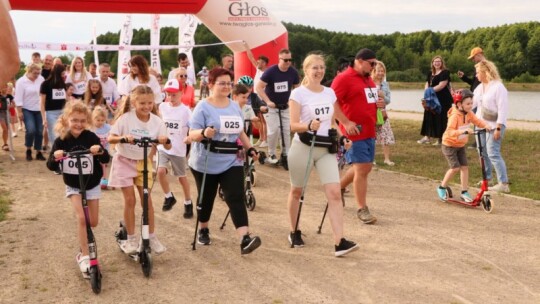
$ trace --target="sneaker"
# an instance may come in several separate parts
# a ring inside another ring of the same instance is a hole
[[[172,208],[176,203],[177,202],[174,196],[172,196],[168,198],[165,198],[162,209],[162,211],[170,211]]]
[[[363,207],[365,208],[358,209],[357,214],[358,218],[365,224],[372,224],[376,222],[377,220],[377,218],[371,215],[369,210],[367,206]]]
[[[395,163],[389,160],[385,160],[384,163],[385,165],[390,166],[394,166],[395,164]]]
[[[36,154],[36,160],[46,161],[45,160],[47,159],[43,156],[42,152],[38,151]]]
[[[437,140],[431,145],[436,146],[440,146],[441,144],[441,140]]]
[[[465,202],[469,203],[473,202],[473,198],[471,196],[468,191],[466,191],[461,193],[461,199]]]
[[[266,163],[274,165],[278,163],[278,161],[275,155],[269,155],[266,159],[265,161]]]
[[[201,228],[200,230],[199,228],[197,243],[201,245],[209,245],[211,244],[211,240],[209,234],[209,229],[207,228]]]
[[[301,231],[302,230],[297,230],[295,234],[295,232],[291,232],[288,237],[289,243],[295,247],[296,248],[304,247],[304,242],[302,238]]]
[[[90,267],[89,256],[83,256],[81,252],[78,252],[76,256],[76,260],[79,266],[80,271],[83,273],[88,273]]]
[[[32,151],[28,149],[26,151],[26,160],[28,161],[32,161],[33,159],[32,155]]]
[[[184,212],[183,217],[186,219],[192,218],[193,216],[193,205],[190,200],[189,202],[191,203],[187,204],[184,204]]]
[[[106,190],[108,186],[108,180],[104,178],[102,178],[100,183],[101,189]]]
[[[15,131],[14,133],[13,131],[12,136],[14,138],[18,137],[18,135]]]
[[[359,246],[355,243],[351,241],[346,240],[345,238],[341,238],[339,245],[335,246],[335,256],[338,257],[345,255],[353,251],[359,250]]]
[[[62,171],[60,170],[55,170],[54,173],[56,175],[62,175]]]
[[[255,143],[252,145],[255,147],[259,147],[263,141],[261,141],[260,139]]]
[[[139,243],[138,238],[134,237],[135,238],[129,239],[129,238],[120,245],[121,250],[125,253],[129,255],[131,255],[136,254],[139,246]]]
[[[448,198],[447,197],[447,191],[446,187],[439,186],[437,189],[437,192],[439,199],[445,202]]]
[[[260,148],[264,148],[268,147],[268,143],[266,141],[262,141],[259,146]]]
[[[424,137],[416,142],[419,144],[430,144],[430,141],[428,137]]]
[[[261,240],[258,236],[250,237],[249,234],[245,234],[243,238],[240,246],[241,248],[241,254],[248,254],[255,250],[256,249],[261,245]]]
[[[498,184],[492,187],[489,187],[489,190],[492,191],[503,193],[510,193],[510,191],[509,184],[505,183],[498,183]]]
[[[161,244],[161,243],[155,235],[152,235],[149,240],[150,242],[150,246],[153,252],[157,255],[158,255],[166,251],[167,249],[165,246]]]

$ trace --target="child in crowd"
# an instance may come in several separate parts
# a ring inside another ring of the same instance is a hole
[[[0,84],[0,125],[2,129],[2,139],[3,141],[2,150],[9,151],[10,149],[7,142],[8,138],[8,128],[10,127],[8,124],[8,115],[10,115],[8,109],[12,106],[13,102],[13,96],[7,93],[7,85]],[[15,134],[17,133],[12,133]]]
[[[107,116],[107,112],[104,107],[100,106],[96,106],[92,112],[93,128],[94,133],[100,138],[101,145],[109,152],[109,144],[107,140],[111,129],[111,126],[106,122]],[[102,164],[103,175],[100,183],[101,189],[106,190],[108,186],[108,178],[109,174],[108,169],[108,163]]]
[[[248,103],[248,99],[251,93],[249,87],[243,84],[238,84],[234,85],[232,92],[232,98],[240,107],[242,111],[244,118],[244,123],[249,122],[253,124],[260,121],[259,117],[256,116],[253,109]],[[247,135],[251,134],[252,129],[247,123],[244,129]]]
[[[267,142],[266,133],[266,122],[263,115],[268,112],[268,108],[266,104],[253,90],[254,81],[250,76],[244,75],[238,80],[238,84],[242,84],[246,86],[249,91],[247,100],[247,104],[251,107],[254,114],[259,119],[255,120],[251,120],[254,126],[259,132],[259,141],[253,146],[258,146],[262,148],[268,146]]]
[[[170,211],[176,202],[175,198],[169,187],[169,183],[167,177],[167,170],[169,163],[172,169],[172,174],[177,177],[184,193],[184,211],[183,218],[193,218],[193,206],[190,193],[190,188],[186,173],[186,157],[187,149],[186,145],[191,142],[187,135],[189,129],[188,124],[191,116],[191,112],[188,107],[181,102],[182,93],[182,89],[177,79],[172,79],[167,81],[164,90],[168,96],[169,102],[164,102],[159,105],[159,112],[167,127],[171,142],[172,148],[168,151],[161,145],[158,146],[159,160],[157,174],[162,189],[165,194],[165,198],[162,211]]]
[[[167,143],[167,129],[162,119],[156,115],[155,98],[154,93],[150,87],[144,84],[135,86],[119,108],[116,120],[112,127],[108,140],[110,144],[115,144],[116,153],[113,158],[109,182],[109,186],[121,188],[124,199],[124,221],[127,232],[127,240],[120,244],[120,248],[127,254],[136,254],[140,240],[135,234],[135,208],[136,202],[134,186],[137,190],[142,201],[143,198],[143,148],[133,144],[135,138],[148,137],[158,139],[159,143],[164,145],[165,149],[170,149],[171,145]],[[163,253],[166,249],[159,241],[154,233],[155,228],[154,211],[152,202],[151,193],[148,193],[148,218],[151,250],[157,254]],[[156,151],[153,147],[147,158],[151,160]],[[148,171],[152,172],[152,162],[148,161]],[[152,183],[152,178],[150,174],[148,184]],[[122,138],[126,143],[121,142]]]
[[[103,92],[102,88],[101,83],[98,79],[88,79],[86,90],[84,94],[84,103],[89,107],[91,111],[97,106],[106,107],[106,102],[103,96]]]
[[[8,82],[7,84],[6,93],[8,97],[11,97],[11,102],[8,106],[9,111],[8,115],[10,115],[10,119],[12,135],[13,137],[17,137],[17,130],[22,131],[23,129],[23,121],[18,119],[17,110],[16,104],[15,104],[13,95],[14,91],[13,83],[12,82]],[[18,128],[16,127],[17,123],[19,123],[19,127]]]
[[[484,128],[489,131],[491,128],[486,122],[480,119],[472,112],[473,100],[473,94],[469,89],[464,89],[460,91],[457,91],[453,98],[455,106],[450,109],[448,113],[448,122],[446,130],[443,135],[442,142],[442,151],[449,164],[450,168],[446,173],[441,184],[437,189],[438,196],[442,201],[447,201],[447,187],[449,182],[457,172],[460,172],[461,186],[461,199],[466,202],[474,201],[468,191],[468,167],[467,163],[466,150],[465,146],[468,140],[468,136],[471,123],[480,128]]]
[[[75,88],[73,84],[71,83],[66,83],[66,104],[67,104],[76,100],[78,100],[73,96],[74,88]]]
[[[100,143],[100,139],[92,132],[88,130],[92,120],[90,110],[82,103],[67,104],[62,114],[55,125],[55,132],[60,135],[54,141],[46,166],[52,171],[57,171],[62,168],[64,182],[66,186],[66,197],[70,199],[77,218],[77,228],[79,240],[80,251],[76,256],[76,260],[83,275],[88,275],[89,259],[86,225],[80,190],[78,171],[73,160],[69,158],[64,159],[64,152],[77,151],[83,149],[89,149],[91,153],[83,157],[83,161],[89,163],[89,166],[83,166],[83,181],[86,185],[86,195],[89,213],[90,225],[95,228],[98,223],[99,200],[101,195],[99,184],[102,173],[101,163],[108,163],[110,156]]]

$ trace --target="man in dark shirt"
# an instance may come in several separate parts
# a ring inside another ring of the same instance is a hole
[[[470,85],[470,89],[473,93],[475,89],[480,83],[480,82],[475,74],[472,79],[468,78],[464,73],[463,71],[459,70],[457,73],[458,77],[463,81],[469,84]],[[475,64],[483,60],[486,60],[486,56],[485,58],[483,51],[480,47],[476,47],[471,50],[470,57],[469,55],[468,59],[473,61]]]

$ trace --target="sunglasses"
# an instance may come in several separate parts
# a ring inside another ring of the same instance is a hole
[[[378,61],[365,61],[369,63],[367,64],[370,64],[371,67],[374,68],[376,66],[377,62]]]
[[[279,58],[285,62],[292,62],[292,58]]]
[[[183,75],[178,75],[177,77],[181,78],[185,78],[189,77],[185,74],[181,74]]]

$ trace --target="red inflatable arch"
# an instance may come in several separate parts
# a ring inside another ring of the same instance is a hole
[[[255,58],[261,55],[266,55],[270,60],[270,64],[276,63],[279,50],[288,47],[288,35],[284,26],[270,14],[267,8],[258,0],[161,0],[151,1],[129,0],[81,0],[77,1],[69,0],[48,0],[44,1],[26,0],[8,0],[12,10],[21,10],[54,11],[77,12],[113,13],[179,14],[192,14],[197,16],[217,37],[223,41],[244,40],[250,48]],[[234,67],[236,76],[249,75],[254,76],[255,69],[247,57],[247,48],[242,42],[228,45],[234,52],[235,63]]]

